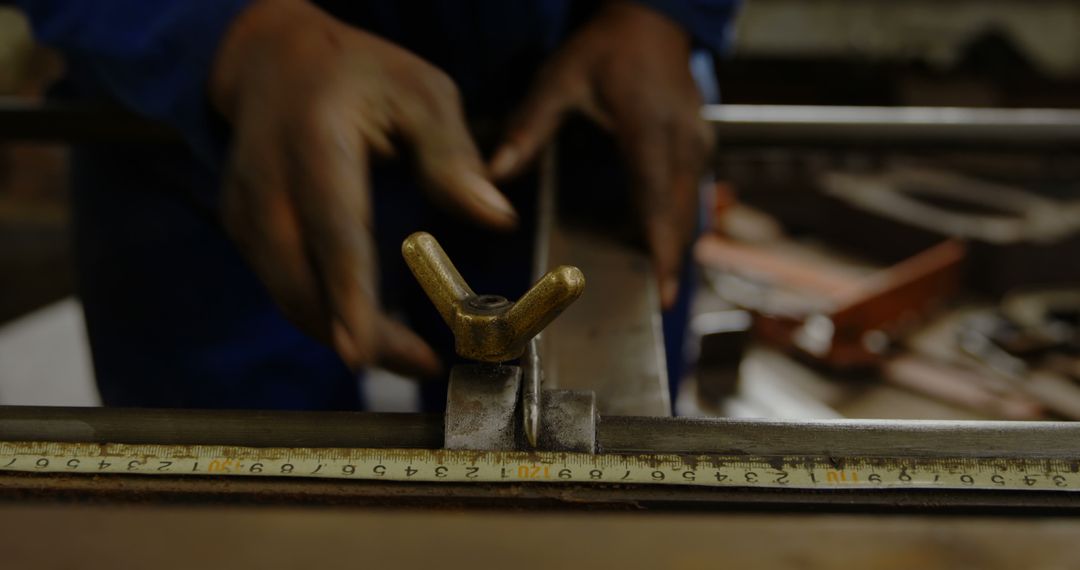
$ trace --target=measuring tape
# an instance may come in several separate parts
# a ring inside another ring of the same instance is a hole
[[[258,448],[204,445],[145,445],[14,442],[0,444],[0,470],[35,473],[281,477],[467,483],[522,483],[631,484],[804,489],[863,489],[882,488],[1080,491],[1080,461],[974,458],[959,459],[777,457],[773,458],[738,456],[625,455],[548,452],[494,452],[385,449]]]

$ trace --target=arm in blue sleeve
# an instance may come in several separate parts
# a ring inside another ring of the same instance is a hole
[[[742,0],[637,0],[638,2],[664,14],[679,24],[690,33],[695,43],[717,54],[723,54],[729,50],[734,36],[734,21]]]
[[[206,93],[207,83],[217,47],[230,22],[252,0],[19,0],[29,17],[38,40],[63,52],[80,76],[88,76],[110,95],[140,114],[169,123],[180,131],[200,159],[215,167],[220,166],[225,147],[223,130],[211,110]]]

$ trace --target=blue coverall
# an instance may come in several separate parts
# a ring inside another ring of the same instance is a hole
[[[104,404],[118,406],[295,409],[363,409],[357,379],[329,348],[306,336],[286,321],[224,232],[216,214],[216,195],[230,133],[208,106],[205,84],[215,51],[230,22],[250,0],[21,0],[39,40],[64,52],[70,69],[63,93],[71,98],[115,100],[143,115],[170,123],[184,136],[185,146],[101,145],[73,148],[72,175],[75,257],[98,385]],[[469,116],[505,114],[523,96],[536,69],[570,31],[585,20],[598,2],[563,0],[508,0],[340,1],[316,2],[338,18],[398,43],[446,71],[459,85]],[[475,290],[517,297],[528,285],[531,198],[504,186],[526,224],[512,236],[496,238],[447,218],[427,205],[409,174],[399,165],[387,165],[372,173],[384,305],[401,315],[451,363],[453,358],[449,333],[401,263],[398,244],[411,232],[421,228],[436,234]],[[738,0],[639,0],[683,25],[701,48],[716,53],[725,50]],[[685,298],[665,322],[673,378],[678,378],[681,346],[686,310]],[[429,384],[424,391],[425,408],[437,408],[444,402],[445,386]]]

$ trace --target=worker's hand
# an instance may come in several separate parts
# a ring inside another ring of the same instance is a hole
[[[385,316],[377,300],[378,281],[368,169],[373,156],[384,157],[408,150],[433,199],[484,226],[505,229],[515,226],[517,216],[506,198],[487,180],[486,169],[465,126],[457,89],[446,75],[402,48],[339,22],[304,0],[256,0],[231,26],[218,53],[210,83],[210,100],[234,128],[231,153],[222,199],[224,225],[287,316],[305,331],[331,344],[353,369],[373,364],[424,377],[438,373],[440,364],[433,350],[413,332]]]
[[[490,169],[496,181],[516,175],[529,165],[552,137],[569,111],[583,112],[615,135],[625,161],[633,174],[638,208],[642,215],[645,234],[660,282],[661,299],[666,308],[675,302],[682,259],[697,226],[697,188],[712,146],[712,133],[698,115],[702,100],[689,70],[690,40],[686,32],[661,14],[630,1],[612,0],[603,6],[597,15],[569,40],[539,74],[533,92],[511,122],[505,142],[492,158]]]

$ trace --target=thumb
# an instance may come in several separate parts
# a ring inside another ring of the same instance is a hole
[[[431,347],[415,333],[404,325],[384,315],[379,315],[377,361],[379,365],[388,370],[407,376],[419,378],[430,378],[438,376],[442,370],[441,362]]]
[[[418,168],[432,199],[441,206],[491,228],[506,230],[514,228],[518,220],[516,211],[507,199],[489,180],[479,153],[466,125],[460,104],[441,100],[436,109],[421,117],[404,117],[400,120],[402,132],[414,148]]]

